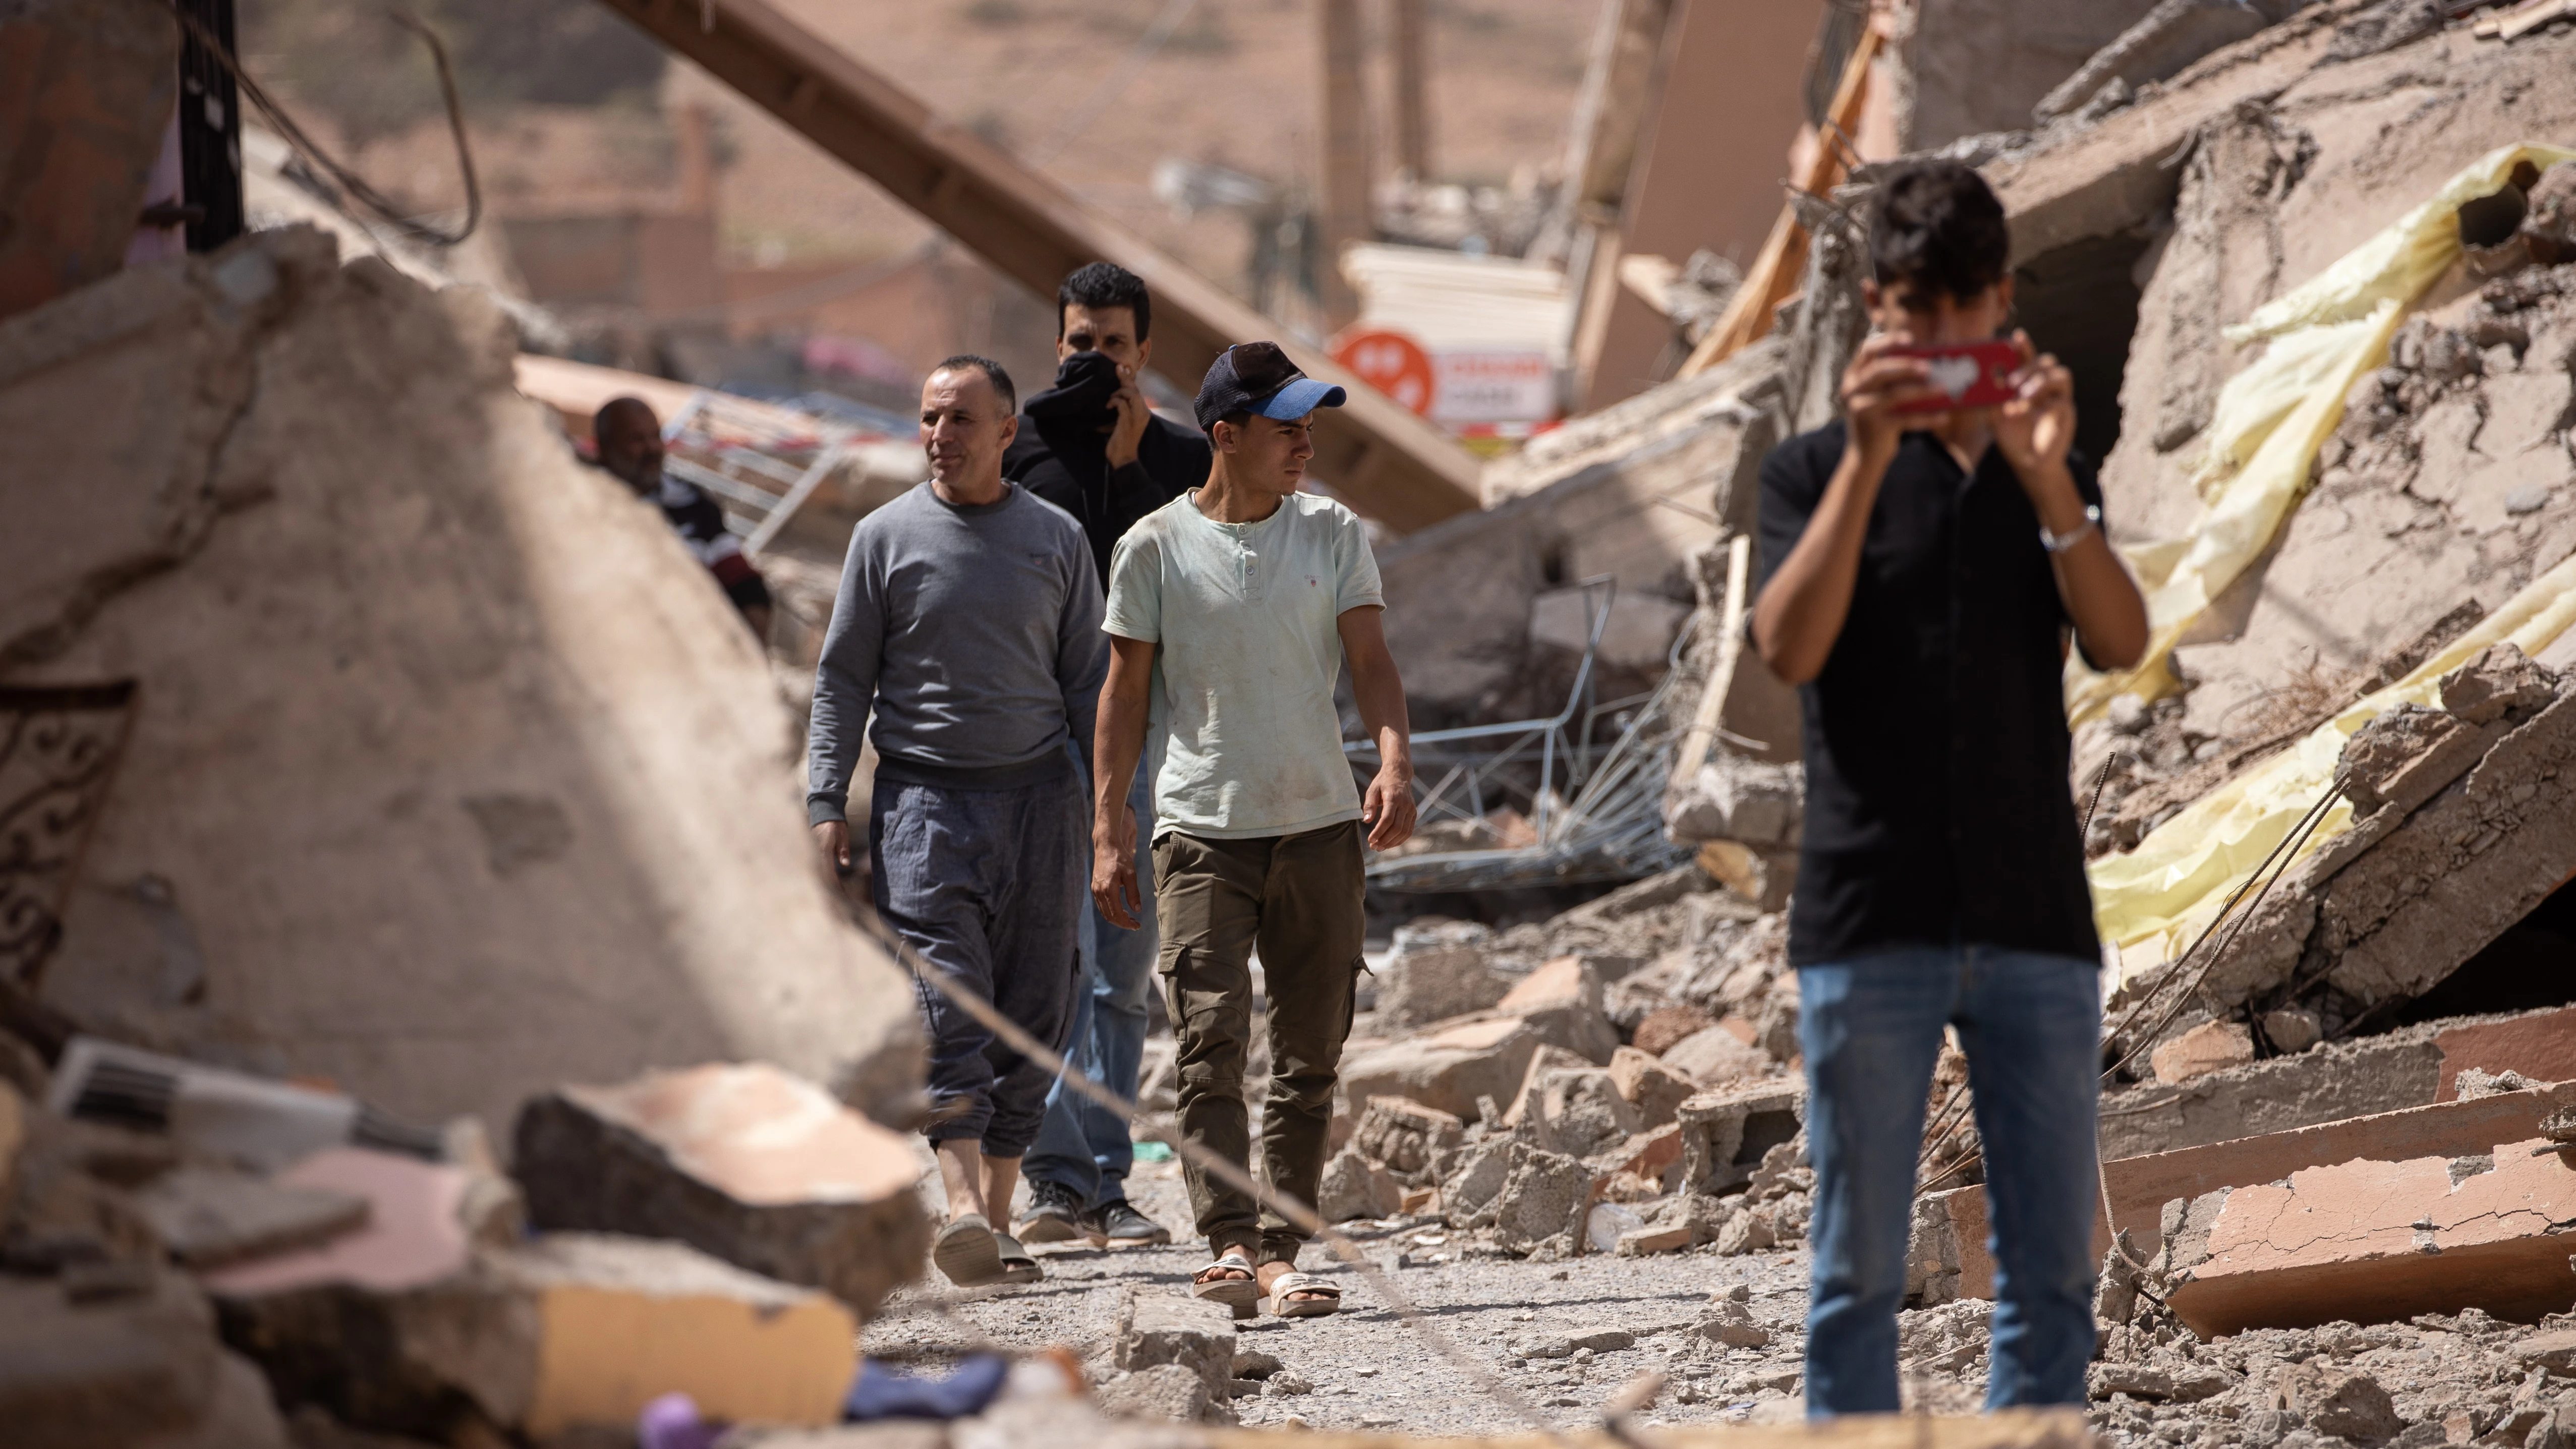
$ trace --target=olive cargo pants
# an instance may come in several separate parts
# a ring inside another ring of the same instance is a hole
[[[1350,1028],[1364,936],[1363,826],[1356,820],[1288,836],[1213,839],[1167,832],[1152,846],[1161,941],[1158,968],[1165,979],[1178,1048],[1177,1118],[1181,1133],[1249,1169],[1249,1126],[1243,1079],[1251,1040],[1253,995],[1249,959],[1257,943],[1264,974],[1272,1075],[1263,1114],[1261,1183],[1312,1206],[1324,1164],[1340,1054]],[[1292,1261],[1306,1236],[1274,1207],[1185,1163],[1185,1178],[1199,1230],[1216,1250],[1257,1246],[1256,1262]]]

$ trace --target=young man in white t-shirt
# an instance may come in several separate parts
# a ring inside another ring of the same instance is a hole
[[[1361,522],[1337,501],[1301,491],[1315,410],[1343,404],[1345,390],[1306,378],[1273,342],[1231,347],[1208,371],[1195,412],[1215,451],[1207,483],[1141,519],[1120,539],[1112,560],[1106,625],[1114,655],[1101,695],[1096,750],[1093,891],[1103,918],[1124,929],[1136,925],[1135,819],[1127,798],[1150,722],[1168,731],[1168,750],[1154,784],[1153,853],[1160,956],[1178,1041],[1178,1121],[1184,1134],[1248,1169],[1251,1144],[1242,1086],[1251,1033],[1250,956],[1257,944],[1263,967],[1273,1076],[1263,1116],[1263,1180],[1311,1205],[1324,1163],[1339,1057],[1349,1029],[1363,937],[1364,850],[1401,845],[1416,823],[1403,686],[1383,638],[1380,580]],[[1319,1316],[1338,1310],[1338,1289],[1294,1268],[1304,1236],[1275,1208],[1190,1166],[1185,1172],[1197,1223],[1213,1251],[1192,1292],[1244,1311],[1260,1300],[1281,1317]],[[1334,687],[1346,659],[1359,712],[1383,763],[1362,795],[1344,755]]]

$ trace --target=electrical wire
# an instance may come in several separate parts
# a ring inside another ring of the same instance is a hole
[[[1188,1163],[1281,1214],[1295,1229],[1320,1239],[1375,1290],[1406,1325],[1471,1382],[1529,1424],[1558,1449],[1576,1448],[1549,1418],[1436,1327],[1384,1271],[1343,1234],[1322,1220],[1311,1206],[1272,1185],[1260,1182],[1246,1169],[1182,1132],[1168,1135],[1167,1144]],[[877,944],[906,966],[919,984],[930,988],[1009,1047],[1056,1076],[1062,1086],[1127,1121],[1138,1115],[1137,1105],[1071,1067],[1058,1054],[919,953],[872,912],[852,908],[852,917]]]
[[[354,202],[413,239],[431,246],[453,247],[472,235],[481,221],[482,201],[452,65],[446,48],[429,26],[405,5],[390,4],[387,11],[395,23],[419,36],[431,52],[467,198],[463,224],[451,232],[415,218],[322,148],[245,69],[209,27],[174,0],[162,1],[200,46],[233,76],[240,90],[283,139]]]

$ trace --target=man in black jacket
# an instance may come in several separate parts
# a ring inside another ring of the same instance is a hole
[[[1098,261],[1070,273],[1059,289],[1058,371],[1053,387],[1026,399],[1016,440],[1003,457],[1006,477],[1073,516],[1083,529],[1105,588],[1113,547],[1136,521],[1207,480],[1212,452],[1206,434],[1154,415],[1138,382],[1151,357],[1151,300],[1143,281],[1116,265]],[[1171,1234],[1128,1203],[1123,1185],[1134,1156],[1127,1123],[1057,1083],[1039,1135],[1024,1164],[1031,1203],[1017,1236],[1035,1244],[1083,1237],[1112,1246],[1167,1244]],[[1152,902],[1147,900],[1134,931],[1111,926],[1092,911],[1087,935],[1090,990],[1079,995],[1069,1055],[1073,1068],[1128,1099],[1137,1092],[1158,941]],[[1152,782],[1161,758],[1160,741],[1151,739],[1131,797],[1140,818],[1151,819]],[[1138,871],[1151,880],[1150,846],[1140,833]]]

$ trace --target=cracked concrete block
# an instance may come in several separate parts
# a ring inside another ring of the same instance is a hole
[[[1399,932],[1397,947],[1379,982],[1375,1010],[1381,1023],[1409,1028],[1489,1009],[1501,1001],[1513,983],[1491,967],[1487,951],[1491,933],[1482,927],[1461,925],[1423,933]]]
[[[2547,707],[2558,698],[2557,680],[2510,643],[2492,645],[2440,680],[2439,687],[2443,710],[2472,724],[2487,724],[2511,712],[2522,715]]]
[[[1680,1104],[1701,1089],[1702,1083],[1651,1054],[1634,1047],[1623,1047],[1614,1052],[1608,1071],[1619,1094],[1636,1108],[1641,1129],[1656,1129],[1674,1121]]]
[[[1607,1018],[1601,977],[1591,964],[1578,956],[1562,956],[1548,960],[1511,988],[1494,1009],[1500,1013],[1518,1016],[1539,1033],[1540,1040],[1577,1053],[1594,1066],[1606,1064],[1619,1044],[1616,1031]]]
[[[2355,1117],[2281,1132],[2108,1161],[2102,1165],[2116,1229],[2131,1233],[2147,1255],[2161,1250],[2161,1211],[2168,1201],[2199,1198],[2217,1189],[2250,1186],[2279,1180],[2285,1172],[2363,1159],[2394,1161],[2436,1156],[2451,1158],[2489,1150],[2492,1142],[2543,1135],[2545,1121],[2576,1099],[2576,1088],[2550,1088],[2465,1102],[2445,1101],[2383,1114]]]
[[[1417,1183],[1431,1172],[1437,1159],[1462,1144],[1464,1123],[1458,1116],[1397,1097],[1370,1097],[1362,1109],[1351,1141],[1366,1158],[1381,1164],[1404,1180]]]
[[[1176,1291],[1146,1288],[1130,1284],[1121,1291],[1113,1333],[1113,1358],[1118,1367],[1133,1372],[1174,1365],[1192,1374],[1212,1403],[1227,1402],[1238,1337],[1229,1308]]]
[[[1696,1194],[1717,1194],[1749,1181],[1771,1148],[1794,1139],[1803,1125],[1803,1089],[1792,1081],[1777,1081],[1713,1089],[1691,1097],[1676,1111],[1682,1137],[1684,1190]]]
[[[2472,1305],[2500,1317],[2528,1320],[2576,1305],[2576,1278],[2559,1225],[2576,1217],[2576,1154],[2540,1138],[2494,1144],[2491,1169],[2456,1177],[2452,1157],[2423,1157],[2400,1162],[2355,1161],[2293,1172],[2285,1183],[2237,1187],[2193,1201],[2179,1215],[2169,1205],[2166,1249],[2175,1286],[2169,1297],[2173,1312],[2205,1338],[2253,1327],[2307,1326],[2342,1319],[2369,1324]]]
[[[1233,1422],[1234,1417],[1227,1405],[1230,1394],[1213,1394],[1194,1370],[1178,1364],[1166,1363],[1125,1372],[1099,1385],[1094,1394],[1100,1412],[1112,1418],[1176,1423]]]
[[[829,1295],[753,1275],[677,1243],[569,1232],[476,1252],[463,1269],[428,1283],[387,1291],[344,1281],[263,1293],[219,1292],[226,1339],[261,1365],[286,1398],[315,1401],[352,1425],[441,1438],[464,1402],[493,1422],[539,1439],[579,1426],[629,1426],[649,1400],[671,1391],[688,1393],[708,1418],[816,1426],[834,1423],[857,1366],[855,1318]]]
[[[1340,1073],[1343,1090],[1350,1100],[1365,1101],[1378,1095],[1405,1098],[1467,1120],[1477,1117],[1479,1097],[1510,1100],[1542,1042],[1541,1032],[1514,1015],[1464,1023],[1356,1053],[1344,1060]]]
[[[2413,811],[2476,764],[2504,732],[2483,730],[2456,713],[2403,705],[2379,715],[2347,742],[2340,761],[2356,813],[2367,815],[2385,804],[2394,804],[2401,815]]]
[[[1803,813],[1803,766],[1797,763],[1777,764],[1730,754],[1718,754],[1703,766],[1687,786],[1666,803],[1665,816],[1668,837],[1677,843],[1693,845],[1712,840],[1730,840],[1752,845],[1793,848],[1799,844]]]
[[[1318,1182],[1315,1210],[1327,1223],[1392,1216],[1401,1210],[1403,1187],[1387,1168],[1369,1159],[1354,1143],[1346,1146],[1327,1162]]]
[[[2361,1444],[2380,1444],[2396,1436],[2405,1426],[2386,1390],[2364,1371],[2312,1361],[2284,1368],[2272,1390],[2270,1407],[2299,1415],[2316,1434],[2333,1436]]]
[[[2207,1021],[2156,1047],[2149,1058],[2158,1081],[2167,1085],[2178,1085],[2213,1072],[2250,1063],[2254,1058],[2251,1034],[2243,1024],[2230,1021]]]
[[[931,1230],[915,1187],[920,1172],[909,1144],[805,1081],[768,1064],[748,1063],[652,1073],[612,1087],[564,1086],[523,1106],[515,1130],[514,1169],[536,1228],[671,1238],[765,1276],[826,1289],[867,1315],[897,1286],[919,1274]]]
[[[1509,1251],[1524,1252],[1552,1244],[1568,1251],[1580,1240],[1584,1214],[1589,1206],[1593,1175],[1579,1159],[1515,1142],[1510,1149],[1505,1183],[1488,1206],[1499,1243]]]
[[[1768,1053],[1744,1041],[1724,1025],[1707,1027],[1668,1049],[1661,1058],[1662,1065],[1701,1087],[1718,1087],[1768,1075],[1773,1063]]]

